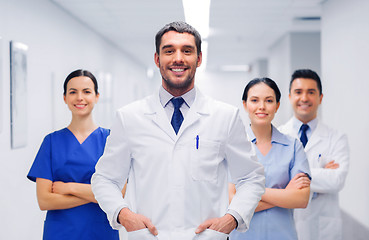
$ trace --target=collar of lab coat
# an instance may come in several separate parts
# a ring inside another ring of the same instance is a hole
[[[177,141],[180,137],[186,130],[190,126],[198,121],[202,116],[210,114],[209,103],[207,100],[207,97],[202,94],[196,86],[196,94],[195,99],[184,119],[184,120],[179,130],[177,136],[175,133],[167,116],[163,107],[160,102],[159,94],[159,90],[154,94],[146,99],[146,101],[148,108],[143,112],[147,117],[151,118],[153,122],[169,136],[173,141]]]
[[[321,121],[318,120],[318,123],[316,128],[313,132],[306,146],[305,147],[305,151],[308,151],[316,145],[319,144],[322,140],[328,136],[329,136],[329,132],[328,130]]]
[[[316,127],[311,136],[308,140],[306,147],[305,145],[305,150],[306,152],[313,148],[313,147],[321,142],[323,138],[325,138],[329,135],[329,131],[327,127],[318,119],[318,122]],[[285,125],[280,128],[284,131],[283,132],[287,133],[296,138],[299,139],[298,135],[298,131],[299,129],[294,127],[294,117],[292,117]]]

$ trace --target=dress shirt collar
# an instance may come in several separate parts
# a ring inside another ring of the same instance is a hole
[[[293,129],[298,133],[299,133],[301,126],[303,123],[294,116],[293,119]],[[309,127],[310,132],[313,133],[316,128],[318,124],[318,118],[316,118],[314,119],[307,123],[307,124]]]
[[[159,96],[161,104],[163,107],[164,108],[167,106],[170,101],[174,96],[164,89],[163,86],[161,86],[159,92]],[[185,104],[190,108],[190,107],[193,103],[195,99],[196,93],[196,88],[194,87],[189,91],[181,96],[184,100]]]
[[[284,145],[289,145],[289,142],[286,136],[278,131],[279,130],[272,125],[272,137],[271,141],[272,143],[276,143]],[[250,125],[249,125],[246,130],[248,135],[251,142],[255,144],[256,142],[256,138],[252,130]]]

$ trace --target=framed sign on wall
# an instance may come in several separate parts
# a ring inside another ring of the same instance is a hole
[[[11,41],[10,44],[10,98],[11,138],[11,145],[12,149],[24,147],[27,145],[27,54],[28,46],[22,43]]]

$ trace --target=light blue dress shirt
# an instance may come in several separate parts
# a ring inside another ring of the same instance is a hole
[[[170,100],[175,97],[168,92],[161,85],[159,92],[159,97],[161,104],[163,107],[168,117],[169,121],[171,120],[174,111],[174,107],[172,102]],[[181,105],[180,110],[183,116],[185,117],[195,99],[196,95],[196,88],[194,88],[189,91],[181,96],[184,100],[184,104]]]
[[[300,141],[290,137],[281,133],[272,125],[272,147],[265,157],[255,145],[255,151],[259,161],[264,167],[266,180],[265,187],[270,188],[284,189],[295,175],[302,172],[307,173],[310,177],[310,172],[308,162],[302,145]],[[251,221],[249,230],[245,233],[241,233],[237,231],[233,231],[230,236],[230,240],[242,240],[246,239],[259,240],[297,240],[297,234],[295,228],[293,216],[293,209],[289,209],[277,207],[272,208],[255,213]],[[249,138],[252,143],[256,144],[256,138],[250,126],[248,127],[247,132]]]

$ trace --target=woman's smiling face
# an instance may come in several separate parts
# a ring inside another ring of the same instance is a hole
[[[92,111],[99,98],[99,94],[96,94],[94,88],[94,84],[92,80],[88,77],[84,76],[78,76],[80,77],[75,77],[70,80],[67,85],[67,90],[64,96],[64,100],[68,107],[71,111],[73,116],[83,116],[91,114]]]
[[[248,93],[247,100],[243,102],[244,108],[248,112],[251,124],[252,125],[266,125],[270,124],[273,119],[275,114],[279,107],[280,103],[276,101],[276,96],[274,90],[270,87],[264,83],[259,83],[249,88]]]

